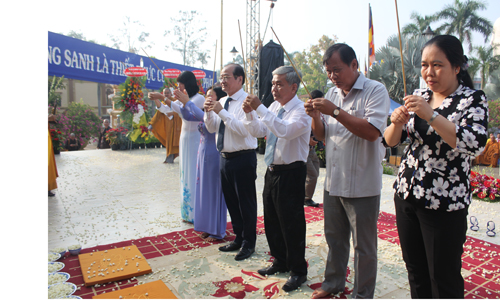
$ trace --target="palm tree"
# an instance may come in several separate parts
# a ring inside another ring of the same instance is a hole
[[[417,11],[416,13],[415,11],[411,13],[410,19],[414,21],[414,23],[411,23],[403,27],[402,34],[406,35],[417,36],[422,34],[430,24],[436,20],[434,16],[421,16]],[[436,31],[434,33],[438,34]]]
[[[460,41],[469,43],[469,50],[472,51],[472,30],[481,33],[485,38],[485,43],[491,33],[493,27],[490,21],[477,15],[477,11],[486,9],[488,7],[481,0],[467,0],[464,2],[460,2],[460,0],[455,0],[454,5],[447,5],[442,11],[438,12],[435,16],[437,20],[445,20],[444,24],[437,28],[437,31],[446,34],[456,34]]]
[[[404,85],[401,61],[401,57],[399,49],[399,40],[396,34],[388,38],[387,44],[378,49],[376,53],[376,60],[378,63],[372,66],[370,72],[370,78],[378,81],[384,84],[389,93],[390,98],[402,104],[404,96]],[[412,37],[406,36],[402,36],[403,53],[405,69],[405,73],[407,93],[411,94],[413,90],[419,88],[420,82],[421,56],[421,50],[427,41],[427,39],[421,35],[417,35]]]
[[[486,82],[492,73],[499,68],[500,64],[500,55],[493,55],[494,48],[489,45],[487,46],[479,46],[473,47],[474,51],[477,56],[474,61],[477,61],[479,71],[481,72],[481,89],[485,89]]]

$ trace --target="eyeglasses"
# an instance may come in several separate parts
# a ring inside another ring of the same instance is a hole
[[[234,77],[232,76],[222,76],[218,79],[222,82],[223,81],[228,81],[228,79]]]

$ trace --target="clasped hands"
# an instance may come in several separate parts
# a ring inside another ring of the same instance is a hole
[[[177,89],[173,91],[174,97],[174,98],[185,104],[189,101],[189,95],[188,97],[187,92],[184,88],[183,92]],[[148,95],[149,99],[153,100],[161,100],[159,101],[172,100],[170,99],[166,99],[166,98],[162,93],[156,92],[149,92]]]
[[[404,98],[405,104],[395,109],[391,116],[391,122],[396,126],[402,126],[408,122],[410,117],[409,112],[413,112],[419,116],[422,120],[429,121],[433,114],[433,109],[423,97],[414,95],[409,95]]]
[[[242,104],[242,108],[245,113],[249,113],[253,110],[257,110],[258,106],[262,104],[260,100],[257,96],[249,94],[245,99]],[[217,101],[211,99],[211,98],[207,97],[204,106],[205,112],[212,111],[213,111],[218,114],[223,108],[221,104]]]
[[[322,113],[323,114],[328,115],[332,115],[334,110],[337,106],[330,101],[324,98],[317,98],[313,99],[309,99],[304,103],[304,107],[306,111],[307,114],[313,118],[320,118]]]

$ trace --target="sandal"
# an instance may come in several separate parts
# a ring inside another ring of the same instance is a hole
[[[487,230],[486,234],[490,237],[495,237],[496,234],[494,230],[495,230],[495,223],[492,221],[488,221],[487,224]]]
[[[471,216],[470,218],[470,222],[472,226],[469,228],[473,231],[477,231],[479,230],[478,221],[476,217],[475,216]]]

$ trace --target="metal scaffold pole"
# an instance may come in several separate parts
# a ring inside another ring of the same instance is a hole
[[[262,47],[262,43],[260,39],[260,0],[247,0],[246,21],[246,59],[245,63],[247,72],[246,76],[247,80],[247,92],[259,96],[259,81],[260,59],[260,51]]]

